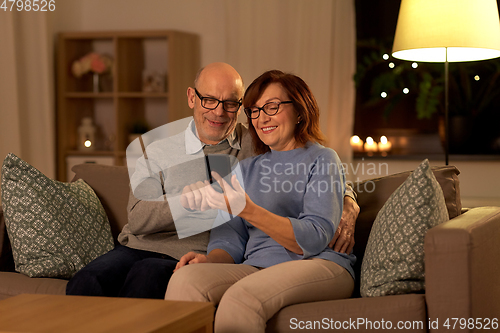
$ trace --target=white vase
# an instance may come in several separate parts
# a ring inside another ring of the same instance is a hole
[[[82,118],[82,122],[78,129],[79,137],[78,149],[84,151],[91,151],[95,150],[95,135],[96,129],[92,122],[92,118],[88,117]]]

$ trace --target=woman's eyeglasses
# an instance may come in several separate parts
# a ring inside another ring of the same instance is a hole
[[[269,116],[273,116],[279,112],[280,106],[282,104],[289,104],[294,102],[292,101],[285,101],[281,102],[270,102],[265,104],[261,107],[253,106],[254,107],[245,108],[244,111],[248,118],[255,119],[257,119],[260,115],[260,111],[262,111]]]

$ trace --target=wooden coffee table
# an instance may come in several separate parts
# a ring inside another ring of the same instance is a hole
[[[24,294],[0,301],[0,331],[17,332],[137,332],[200,332],[212,332],[212,326],[214,315],[214,307],[212,303],[172,301],[145,299],[115,298],[99,297],[29,294]]]

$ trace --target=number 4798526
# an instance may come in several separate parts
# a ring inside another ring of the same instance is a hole
[[[55,0],[48,0],[50,1],[44,0],[3,0],[3,1],[0,7],[0,10],[7,11],[33,11],[37,12],[38,11],[42,12],[51,11],[55,11],[56,7]]]

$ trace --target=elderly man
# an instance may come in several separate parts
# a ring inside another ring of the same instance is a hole
[[[95,260],[78,272],[68,283],[67,295],[83,295],[146,298],[156,298],[163,299],[170,278],[179,259],[189,251],[206,252],[208,240],[208,232],[203,232],[186,238],[179,237],[169,203],[163,200],[150,201],[138,199],[138,189],[130,180],[136,195],[131,191],[128,208],[128,221],[118,238],[120,245],[111,251]],[[187,89],[188,105],[194,112],[194,120],[181,135],[176,136],[177,147],[166,154],[149,154],[148,167],[163,170],[175,156],[176,150],[181,150],[184,155],[208,154],[229,154],[241,160],[253,155],[252,142],[245,126],[237,122],[244,90],[242,78],[234,68],[224,63],[213,63],[199,70],[193,86]],[[349,188],[344,200],[344,209],[339,227],[330,245],[336,251],[350,253],[354,244],[354,226],[359,210],[353,191]],[[167,168],[164,179],[156,172],[148,179],[138,179],[150,188],[161,186],[182,188],[178,173]],[[166,152],[159,141],[149,145],[147,151]],[[141,174],[139,165],[135,171]]]

